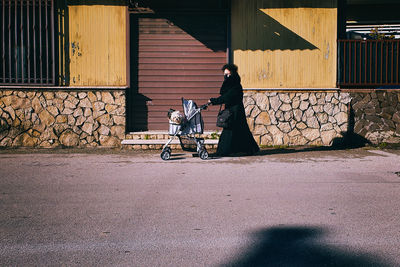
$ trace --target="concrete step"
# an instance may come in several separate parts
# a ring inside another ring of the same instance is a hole
[[[125,147],[137,150],[161,149],[171,137],[167,131],[145,131],[141,132],[135,132],[127,133],[125,139],[120,143]],[[200,135],[196,135],[196,137],[204,138],[206,148],[216,148],[219,138],[220,132],[205,132]],[[175,137],[169,145],[173,148],[180,148],[180,143],[178,137]]]
[[[166,143],[168,139],[154,139],[150,140],[132,139],[126,139],[121,142],[122,145],[157,145],[164,144]],[[208,145],[213,145],[218,144],[218,140],[216,139],[205,139],[205,144]],[[172,140],[171,144],[180,144],[179,139],[175,138],[176,139]]]

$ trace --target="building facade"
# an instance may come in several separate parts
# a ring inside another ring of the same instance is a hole
[[[400,6],[396,1],[350,0],[298,0],[294,1],[272,0],[165,1],[47,0],[2,0],[0,11],[2,63],[0,67],[0,147],[96,147],[100,146],[119,147],[129,132],[168,131],[166,113],[169,108],[181,109],[181,98],[194,99],[199,105],[217,95],[223,78],[220,69],[224,63],[231,62],[238,65],[245,93],[244,102],[249,125],[259,145],[331,145],[337,142],[345,142],[400,143],[399,41],[397,30],[400,22],[392,10]],[[212,107],[203,113],[206,130],[216,131],[215,120],[219,107]],[[369,12],[371,8],[387,12],[385,16]]]

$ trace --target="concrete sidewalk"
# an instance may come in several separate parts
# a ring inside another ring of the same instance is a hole
[[[142,152],[107,150],[94,150],[87,152],[76,150],[42,151],[17,150],[0,152],[0,265],[5,266],[48,265],[163,266],[400,266],[400,150],[379,150],[368,148],[341,150],[299,149],[267,149],[257,156],[214,159],[204,161],[187,153],[175,150],[172,161],[161,161],[158,151]]]

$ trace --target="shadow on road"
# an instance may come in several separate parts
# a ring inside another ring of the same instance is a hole
[[[374,255],[357,252],[346,251],[325,243],[320,240],[327,231],[318,227],[298,227],[277,227],[265,229],[252,233],[254,243],[241,254],[237,258],[230,262],[222,264],[221,266],[235,266],[240,267],[251,266],[255,267],[262,266],[296,266],[300,267],[307,266],[344,266],[348,267],[357,266],[393,266],[379,257]]]

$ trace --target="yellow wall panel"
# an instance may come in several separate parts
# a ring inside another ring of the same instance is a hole
[[[126,40],[127,33],[126,16],[126,6],[110,6],[92,5],[90,6],[69,6],[70,69],[70,86],[123,86],[127,85],[126,69],[127,65],[126,58],[127,53]]]
[[[301,0],[293,1],[271,0],[232,0],[232,46],[234,63],[238,65],[244,88],[336,88],[336,81],[337,47],[336,43],[337,35],[337,5],[336,0]]]

